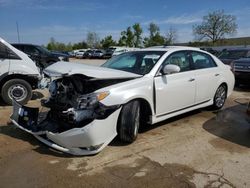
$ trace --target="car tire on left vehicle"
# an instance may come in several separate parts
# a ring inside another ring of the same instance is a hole
[[[26,81],[21,79],[13,79],[9,80],[2,86],[1,93],[2,98],[7,104],[12,105],[12,98],[15,98],[15,100],[22,104],[25,104],[31,99],[32,95],[32,88],[30,84]]]

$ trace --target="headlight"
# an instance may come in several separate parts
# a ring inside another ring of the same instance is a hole
[[[109,92],[99,92],[97,93],[93,93],[81,96],[78,100],[78,108],[80,109],[87,108],[91,107],[91,108],[95,107],[98,103],[100,101],[107,97],[109,94]]]

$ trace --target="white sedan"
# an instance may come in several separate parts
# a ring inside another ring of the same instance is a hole
[[[156,47],[125,53],[114,57],[109,60],[100,67],[97,67],[74,63],[60,62],[54,64],[46,68],[44,72],[52,81],[49,88],[50,96],[47,100],[42,101],[42,106],[49,108],[46,118],[42,121],[38,119],[38,108],[31,108],[21,105],[14,101],[14,110],[11,118],[13,123],[18,127],[33,135],[38,139],[51,147],[61,151],[75,155],[88,155],[98,153],[106,146],[117,136],[124,142],[132,143],[137,137],[139,128],[148,124],[154,124],[168,118],[200,108],[211,106],[215,109],[219,109],[223,107],[226,99],[232,92],[235,80],[232,72],[229,66],[225,65],[217,58],[209,53],[196,48],[186,47]]]

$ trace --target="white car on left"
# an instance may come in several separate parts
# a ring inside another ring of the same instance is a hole
[[[49,76],[52,80],[49,88],[50,96],[47,100],[42,101],[42,105],[49,109],[46,118],[42,121],[38,119],[38,108],[31,108],[23,106],[16,102],[13,109],[12,122],[21,129],[31,134],[44,143],[51,147],[64,152],[76,155],[88,155],[98,153],[106,146],[117,136],[124,142],[132,143],[137,137],[139,128],[148,124],[153,124],[189,111],[204,107],[211,106],[215,109],[219,109],[223,107],[226,99],[232,92],[234,85],[234,76],[229,66],[225,65],[216,57],[207,52],[201,50],[197,48],[183,47],[157,47],[123,53],[110,59],[100,67],[85,65],[76,63],[58,62],[46,68],[44,74]]]
[[[32,89],[36,89],[38,86],[38,82],[41,78],[39,71],[36,65],[26,54],[21,51],[17,49],[1,38],[0,39],[0,87],[1,97],[6,104],[12,105],[12,101],[13,97],[18,103],[24,104],[26,103],[31,99],[32,95]]]

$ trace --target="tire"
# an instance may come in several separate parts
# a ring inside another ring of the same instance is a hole
[[[225,102],[227,95],[227,88],[225,84],[221,84],[223,85],[220,85],[216,91],[215,96],[214,94],[214,98],[213,102],[214,100],[212,107],[213,110],[218,110],[222,108]]]
[[[32,88],[30,84],[26,81],[21,79],[11,79],[4,84],[1,90],[1,94],[2,98],[7,104],[12,105],[12,98],[13,98],[17,99],[15,100],[22,104],[25,104],[31,99],[32,95]]]
[[[120,114],[118,124],[118,135],[121,141],[128,143],[131,143],[136,140],[137,137],[140,124],[140,105],[139,101],[131,101],[123,106],[123,107]]]

